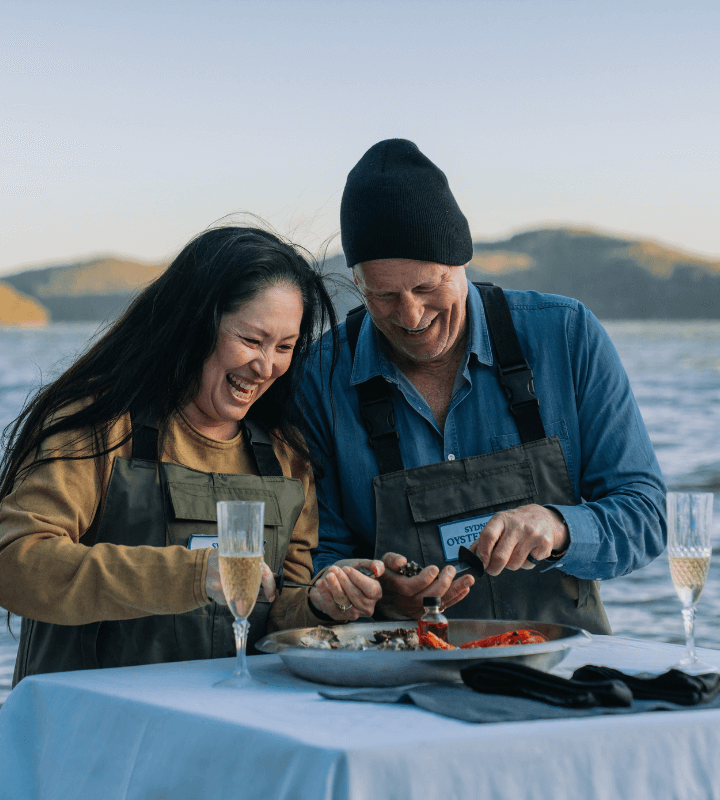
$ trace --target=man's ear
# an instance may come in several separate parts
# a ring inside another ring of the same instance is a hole
[[[356,286],[360,287],[356,270],[358,268],[354,267],[352,269],[353,280]]]

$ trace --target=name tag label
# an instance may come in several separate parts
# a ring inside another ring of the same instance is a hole
[[[218,535],[210,535],[192,534],[190,537],[187,547],[190,550],[204,549],[210,547],[218,549],[219,545]]]
[[[438,525],[446,562],[456,562],[459,558],[459,549],[461,545],[467,547],[477,539],[485,525],[495,514],[491,513],[482,516],[445,523]]]

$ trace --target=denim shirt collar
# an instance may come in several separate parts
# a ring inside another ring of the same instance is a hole
[[[351,385],[357,385],[379,375],[388,381],[397,384],[398,378],[395,365],[388,359],[381,344],[378,331],[373,324],[370,315],[366,313],[360,330],[351,376]],[[479,290],[468,280],[468,290],[467,311],[468,337],[465,354],[460,370],[466,374],[470,357],[473,353],[481,364],[493,365],[493,357],[484,309]]]

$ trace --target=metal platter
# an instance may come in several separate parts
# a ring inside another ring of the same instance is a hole
[[[521,663],[547,672],[564,659],[570,648],[588,643],[591,636],[582,629],[565,625],[528,621],[486,620],[449,620],[449,642],[456,645],[518,629],[532,628],[545,635],[549,641],[543,643],[452,651],[323,650],[299,646],[299,640],[313,628],[292,629],[268,635],[255,644],[260,652],[277,654],[292,673],[311,682],[343,686],[394,686],[433,681],[461,681],[460,669],[488,660]],[[343,643],[359,635],[371,639],[373,631],[415,626],[412,621],[392,621],[329,626]]]

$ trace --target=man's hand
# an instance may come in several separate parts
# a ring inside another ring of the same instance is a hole
[[[219,571],[219,559],[218,550],[214,548],[210,548],[205,585],[205,591],[210,600],[222,605],[228,605],[222,588]],[[262,566],[261,589],[264,593],[268,601],[273,602],[276,596],[276,589],[275,580],[269,567],[263,562]]]
[[[480,557],[489,575],[496,576],[504,569],[516,570],[521,569],[531,569],[535,566],[526,560],[530,554],[539,561],[551,556],[552,551],[563,552],[569,547],[570,539],[567,527],[561,515],[553,509],[534,504],[499,512],[493,516],[483,529],[479,538],[468,548]]]
[[[376,604],[382,596],[382,588],[376,577],[383,574],[385,567],[382,561],[371,561],[355,559],[340,562],[330,567],[310,590],[310,600],[315,607],[331,618],[340,622],[355,620],[361,617],[370,617],[374,612]],[[354,568],[361,566],[372,572],[375,578],[363,574]]]
[[[433,565],[427,567],[414,577],[405,577],[396,572],[408,561],[404,556],[394,553],[386,553],[382,560],[385,566],[384,574],[379,578],[382,585],[382,599],[378,604],[379,610],[386,616],[392,619],[404,618],[419,619],[423,614],[423,596],[438,596],[442,598],[442,608],[446,608],[465,598],[474,583],[474,577],[467,574],[453,582],[456,573],[454,567],[448,565],[441,571]]]

